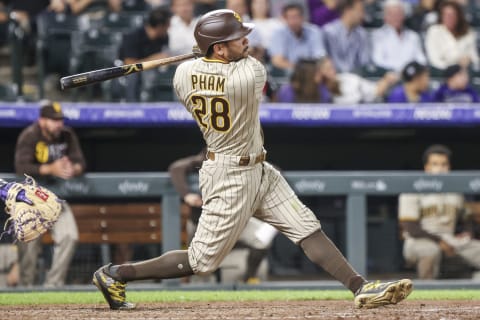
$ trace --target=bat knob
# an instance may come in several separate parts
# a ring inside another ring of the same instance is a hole
[[[202,57],[203,55],[198,45],[194,45],[192,49],[192,53],[196,56],[195,57],[199,58],[197,57]]]

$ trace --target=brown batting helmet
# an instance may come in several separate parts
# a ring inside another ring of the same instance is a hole
[[[231,10],[225,9],[212,11],[202,16],[197,23],[194,31],[194,35],[198,45],[202,53],[206,54],[210,46],[217,43],[238,39],[243,37],[250,33],[253,29],[254,25],[250,23],[243,23],[239,14]]]

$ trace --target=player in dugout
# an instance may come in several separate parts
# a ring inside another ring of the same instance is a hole
[[[452,193],[438,193],[436,194],[402,194],[399,198],[399,218],[405,240],[403,250],[403,255],[407,261],[416,264],[418,277],[422,279],[433,279],[439,276],[440,266],[442,255],[451,256],[457,255],[461,257],[470,265],[480,271],[480,241],[472,239],[473,225],[466,224],[467,230],[455,234],[456,223],[461,221],[465,213],[464,195]],[[424,171],[429,174],[444,174],[450,171],[451,150],[447,147],[442,145],[432,145],[426,149],[423,155]]]
[[[199,173],[199,184],[203,200],[202,213],[194,236],[187,250],[173,250],[153,259],[129,264],[103,266],[94,273],[93,282],[103,294],[111,309],[132,309],[136,305],[126,301],[125,287],[129,281],[148,279],[167,279],[214,272],[235,244],[252,216],[272,225],[301,247],[309,258],[352,292],[355,306],[359,308],[371,308],[398,303],[407,297],[413,289],[412,281],[408,279],[386,282],[369,282],[355,270],[323,231],[320,222],[311,210],[302,203],[279,171],[266,161],[263,132],[260,125],[259,108],[266,79],[266,68],[257,60],[249,55],[248,35],[255,26],[244,22],[235,11],[224,9],[209,12],[200,18],[195,28],[194,35],[198,45],[205,57],[182,63],[177,67],[173,82],[177,96],[196,121],[203,135],[208,150]]]
[[[64,125],[65,116],[59,103],[44,99],[40,104],[40,113],[37,121],[23,130],[18,137],[15,152],[15,167],[17,174],[27,174],[37,177],[41,176],[47,178],[55,177],[67,180],[83,174],[86,164],[84,156],[77,136],[73,129]],[[52,232],[52,237],[54,241],[54,248],[51,267],[47,273],[44,285],[46,287],[60,287],[64,285],[70,263],[73,256],[78,238],[78,229],[73,213],[67,202],[63,202],[60,217],[53,227]],[[28,243],[19,242],[20,282],[24,286],[32,286],[35,282],[37,259],[41,249],[41,237]]]

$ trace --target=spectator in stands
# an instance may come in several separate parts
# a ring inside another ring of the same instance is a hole
[[[411,61],[416,61],[422,64],[426,64],[426,58],[423,52],[421,40],[417,33],[405,28],[404,24],[405,14],[404,4],[399,0],[388,0],[384,2],[384,26],[372,32],[372,61],[375,65],[385,69],[400,72],[407,63]]]
[[[299,5],[303,8],[304,16],[309,17],[308,7],[307,0],[273,0],[271,3],[271,12],[273,17],[279,18],[282,16],[284,7],[288,5],[295,4]]]
[[[429,91],[430,81],[429,71],[427,67],[416,62],[411,62],[405,66],[402,72],[403,85],[402,83],[392,89],[387,98],[387,102],[398,103],[424,103],[433,101],[432,95]]]
[[[168,29],[170,25],[171,13],[169,9],[165,7],[158,7],[151,10],[147,20],[143,26],[124,36],[119,52],[119,57],[124,64],[128,64],[151,60],[164,58],[169,56],[168,47],[169,44]],[[140,92],[140,83],[141,79],[139,74],[132,74],[127,77],[127,82],[126,101],[138,101]]]
[[[251,0],[249,10],[251,13],[252,23],[256,24],[255,25],[255,30],[257,30],[260,38],[261,43],[263,44],[264,48],[269,48],[271,45],[274,31],[282,26],[282,22],[278,18],[272,17],[270,12],[270,8],[271,0]]]
[[[328,90],[332,99],[333,103],[344,104],[355,104],[367,102],[376,102],[383,101],[384,95],[390,87],[398,81],[398,75],[392,72],[388,72],[379,80],[375,82],[363,78],[353,73],[337,73],[335,66],[330,58],[325,57],[320,60],[320,72],[322,77],[322,81]]]
[[[407,19],[406,23],[408,27],[417,32],[423,34],[431,26],[438,22],[438,12],[439,6],[443,0],[420,0],[416,6],[414,6],[412,14]]]
[[[36,23],[36,19],[38,15],[47,9],[53,0],[39,0],[35,1],[27,0],[12,0],[7,3],[10,10],[9,17],[11,21],[19,25],[21,29],[24,33],[21,39],[24,50],[24,56],[22,62],[29,66],[35,65],[35,43],[37,31]],[[16,32],[17,36],[20,33]]]
[[[41,103],[40,115],[38,121],[23,130],[18,137],[15,153],[15,168],[17,174],[26,174],[38,177],[55,177],[63,179],[69,179],[83,174],[85,167],[85,160],[77,136],[71,128],[64,126],[64,116],[60,104],[46,100]],[[78,231],[74,216],[68,204],[64,201],[60,215],[52,230],[52,237],[54,241],[54,249],[51,267],[47,274],[44,286],[49,287],[58,287],[64,285],[70,262],[74,253],[76,243],[78,239]],[[22,285],[30,286],[34,284],[35,274],[37,267],[37,259],[41,244],[41,236],[37,240],[27,243],[18,243],[20,267],[20,280]]]
[[[249,16],[248,6],[246,2],[246,0],[226,0],[225,3],[225,8],[228,9],[232,10],[236,12],[241,16],[244,21],[250,21],[251,19],[250,14]]]
[[[479,98],[478,94],[470,84],[468,71],[463,67],[458,64],[450,66],[444,72],[446,81],[434,92],[434,101],[437,102],[464,103],[468,103],[479,102]]]
[[[291,103],[314,103],[331,102],[331,96],[326,86],[322,82],[322,76],[319,67],[318,60],[299,60],[296,64],[293,72],[290,78],[290,83],[281,86],[276,95],[276,99],[278,102]]]
[[[338,0],[308,0],[308,3],[310,15],[310,22],[320,27],[339,18],[338,7]]]
[[[306,23],[304,19],[304,15],[303,6],[296,4],[288,4],[283,9],[283,16],[285,25],[276,30],[272,36],[275,41],[272,41],[268,50],[271,57],[272,64],[277,68],[287,71],[291,71],[299,59],[317,59],[325,55],[325,50],[323,46],[322,35],[320,30],[317,26]]]
[[[401,194],[399,198],[399,219],[403,232],[404,240],[403,254],[407,262],[416,264],[418,277],[422,279],[432,279],[438,277],[440,264],[442,256],[452,256],[457,255],[461,257],[470,265],[480,271],[480,240],[472,240],[470,230],[455,235],[455,228],[458,223],[464,221],[461,215],[465,214],[464,205],[464,198],[462,194],[447,193],[437,194]],[[424,153],[423,157],[424,171],[428,174],[447,174],[450,170],[451,151],[444,145],[431,145]]]
[[[206,156],[207,149],[205,147],[200,153],[177,160],[169,166],[169,171],[172,183],[182,199],[191,209],[190,218],[187,224],[187,231],[190,242],[194,234],[202,212],[201,208],[203,203],[201,195],[191,190],[188,184],[188,175],[200,167]],[[251,284],[256,284],[259,280],[257,276],[258,270],[262,261],[266,256],[273,240],[278,231],[275,228],[264,222],[252,217],[247,224],[238,241],[244,245],[250,250],[247,258],[246,269],[241,281]]]
[[[325,47],[329,56],[332,58],[336,68],[339,72],[354,72],[370,62],[370,53],[368,37],[365,29],[361,26],[364,15],[364,5],[362,0],[344,0],[339,7],[341,14],[340,18],[324,26],[324,35]]]
[[[476,43],[476,33],[470,27],[467,22],[462,8],[458,3],[451,1],[445,1],[440,5],[439,24],[434,25],[429,28],[426,35],[425,44],[427,54],[430,65],[438,69],[444,69],[448,66],[457,63],[465,67],[472,65],[476,68],[479,66],[479,58]]]
[[[173,16],[171,17],[170,26],[168,30],[169,42],[169,50],[172,55],[176,55],[188,53],[192,52],[192,48],[196,43],[194,36],[194,29],[198,19],[194,15],[194,0],[172,0],[171,5],[171,9]]]

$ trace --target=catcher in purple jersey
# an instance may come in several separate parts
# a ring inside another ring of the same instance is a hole
[[[389,282],[368,282],[351,267],[344,257],[323,231],[313,212],[300,201],[279,171],[266,161],[266,152],[263,146],[263,136],[259,119],[259,107],[266,78],[265,68],[260,62],[249,56],[247,35],[252,31],[253,25],[244,23],[236,12],[229,10],[216,10],[201,16],[195,28],[194,35],[198,45],[205,57],[179,65],[174,76],[174,87],[179,99],[196,120],[206,142],[208,151],[199,173],[199,179],[203,202],[202,211],[196,232],[187,250],[170,251],[159,257],[145,261],[120,265],[107,265],[97,270],[93,276],[93,282],[103,294],[111,309],[132,309],[136,305],[126,301],[125,288],[128,281],[147,279],[166,279],[213,272],[233,247],[252,215],[272,225],[301,247],[309,258],[354,293],[355,306],[368,308],[394,304],[406,298],[412,290],[412,282],[407,279]]]

